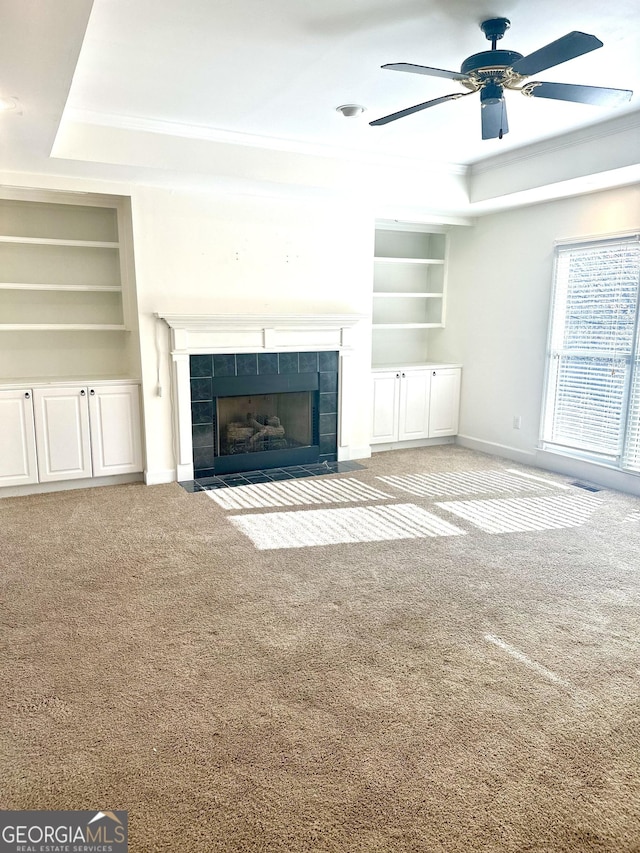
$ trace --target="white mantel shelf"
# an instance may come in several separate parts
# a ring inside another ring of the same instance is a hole
[[[271,327],[324,327],[351,326],[360,320],[366,319],[367,314],[213,314],[179,314],[157,312],[156,317],[164,319],[171,328],[218,328],[225,329],[231,327],[250,328]]]
[[[353,417],[353,386],[358,382],[350,364],[352,351],[351,332],[360,321],[370,322],[370,316],[365,314],[181,314],[156,312],[155,317],[165,322],[171,330],[171,353],[173,364],[174,418],[177,434],[177,455],[176,476],[178,480],[193,480],[190,374],[189,356],[199,354],[305,351],[337,351],[339,355],[339,392],[338,456],[339,460],[356,458],[350,446],[350,434],[349,425]]]
[[[172,353],[206,353],[303,350],[350,349],[349,331],[359,322],[370,318],[363,314],[179,314],[158,312],[154,315],[170,327],[172,335]]]

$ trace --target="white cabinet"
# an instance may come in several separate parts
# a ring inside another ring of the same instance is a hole
[[[436,437],[454,435],[458,432],[460,394],[461,386],[461,368],[441,368],[431,371],[431,395],[429,413],[429,437]]]
[[[450,436],[457,434],[461,371],[459,367],[425,367],[419,368],[404,367],[393,370],[377,370],[373,372],[373,420],[371,444],[384,444]]]
[[[372,443],[384,443],[428,438],[430,389],[431,373],[427,370],[376,371],[373,375],[373,416]]]
[[[91,477],[91,454],[87,390],[83,387],[75,387],[63,388],[34,388],[34,410],[36,430],[36,441],[40,482],[85,478]]]
[[[399,372],[381,372],[373,374],[373,422],[371,443],[382,443],[396,441],[398,436],[399,408],[399,397],[400,391]]]
[[[0,432],[1,436],[0,447],[0,487],[25,485],[38,482],[38,477],[32,397],[31,389],[16,389],[14,390],[0,390]]]
[[[42,483],[141,472],[143,467],[138,385],[123,383],[105,383],[92,385],[53,385],[24,390],[0,390],[0,429],[6,438],[0,451],[0,486],[12,486],[38,482]]]
[[[399,381],[400,391],[399,398],[398,441],[404,441],[425,438],[429,437],[428,429],[430,398],[430,376],[429,371],[408,371],[401,371]]]
[[[142,470],[142,458],[138,387],[134,385],[113,385],[109,386],[90,387],[88,391],[92,456],[93,476],[102,476],[138,472]]]

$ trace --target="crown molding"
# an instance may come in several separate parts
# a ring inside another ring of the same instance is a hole
[[[469,169],[467,165],[455,163],[426,163],[418,158],[395,155],[372,151],[362,151],[340,146],[233,131],[201,125],[94,111],[69,108],[64,113],[64,122],[107,127],[122,131],[146,133],[230,145],[263,149],[287,153],[345,160],[353,160],[371,165],[401,168],[418,168],[422,171],[440,173],[444,170],[453,176],[466,175]]]
[[[541,156],[554,153],[571,148],[579,144],[591,143],[621,133],[640,129],[640,110],[635,110],[618,116],[544,140],[512,150],[503,154],[489,157],[470,164],[469,170],[471,176],[493,171],[498,165],[502,167],[520,163]]]

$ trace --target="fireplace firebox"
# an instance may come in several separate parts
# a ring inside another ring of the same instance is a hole
[[[190,355],[193,458],[195,478],[231,473],[337,460],[338,388],[338,352],[312,352],[260,353]]]

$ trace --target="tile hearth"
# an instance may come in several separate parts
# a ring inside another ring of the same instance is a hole
[[[178,482],[189,493],[261,483],[275,482],[281,480],[296,479],[319,476],[336,473],[343,473],[365,469],[365,466],[353,461],[346,461],[342,462],[326,462],[308,465],[296,466],[214,476]]]

